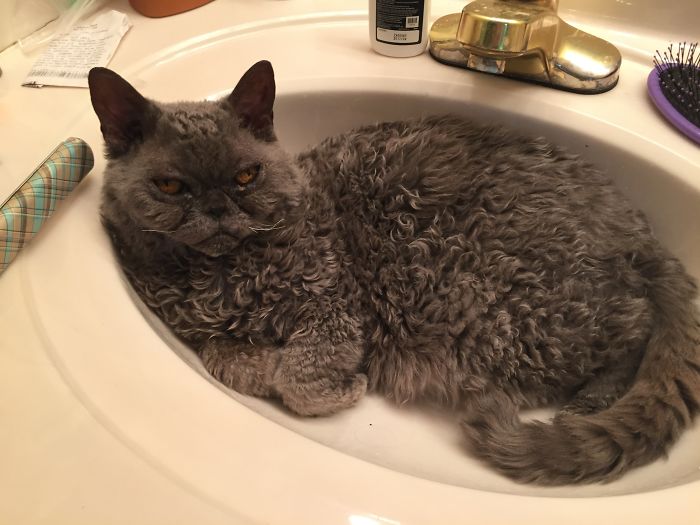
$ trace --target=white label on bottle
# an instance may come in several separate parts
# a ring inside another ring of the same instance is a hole
[[[371,0],[376,2],[376,36],[378,41],[390,44],[400,45],[405,44],[415,44],[421,42],[421,27],[425,21],[423,19],[424,14],[425,0]]]
[[[420,39],[420,31],[416,30],[408,31],[400,31],[377,28],[377,40],[382,42],[391,43],[399,43],[403,44],[408,43],[418,43]]]

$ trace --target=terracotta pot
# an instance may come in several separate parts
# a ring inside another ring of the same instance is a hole
[[[184,12],[201,6],[208,3],[213,0],[129,0],[130,4],[135,10],[144,15],[150,17],[164,17]]]

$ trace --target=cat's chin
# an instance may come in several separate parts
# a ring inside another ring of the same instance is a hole
[[[241,241],[240,239],[224,233],[220,233],[196,244],[191,247],[196,250],[210,257],[219,257],[223,255],[229,254],[238,247]]]

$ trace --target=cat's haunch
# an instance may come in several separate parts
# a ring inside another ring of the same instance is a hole
[[[370,389],[400,403],[424,400],[449,405],[462,420],[472,452],[514,480],[548,485],[608,481],[662,456],[700,410],[700,337],[695,284],[679,263],[658,244],[647,223],[604,174],[558,147],[505,130],[447,116],[374,124],[334,136],[294,158],[280,148],[273,129],[274,73],[268,61],[252,65],[229,96],[218,101],[159,103],[145,98],[116,73],[97,67],[89,75],[91,98],[102,128],[108,157],[101,214],[123,269],[140,297],[175,333],[199,351],[207,370],[222,383],[244,394],[280,398],[288,408],[301,415],[327,415],[352,406]],[[517,410],[549,404],[564,405],[552,422],[521,422]]]

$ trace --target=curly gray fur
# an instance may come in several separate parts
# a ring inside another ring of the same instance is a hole
[[[244,97],[270,87],[271,67],[254,65],[230,97],[219,102],[159,104],[129,94],[144,116],[138,133],[110,135],[111,117],[100,110],[99,79],[91,79],[92,96],[108,145],[118,152],[107,168],[102,214],[124,269],[141,298],[179,335],[200,351],[207,369],[226,385],[251,395],[280,397],[291,410],[304,415],[328,415],[356,403],[368,387],[399,403],[428,400],[450,405],[464,415],[466,434],[473,452],[513,479],[544,484],[607,481],[663,455],[700,409],[700,327],[693,302],[697,288],[678,262],[657,243],[642,213],[635,211],[605,175],[556,146],[449,116],[371,125],[327,140],[294,159],[283,153],[273,136],[271,103]],[[188,182],[189,195],[175,200],[154,190],[153,174],[174,173]],[[517,409],[555,403],[566,405],[552,423],[520,422]],[[231,175],[254,161],[263,167],[252,191],[236,188]]]

